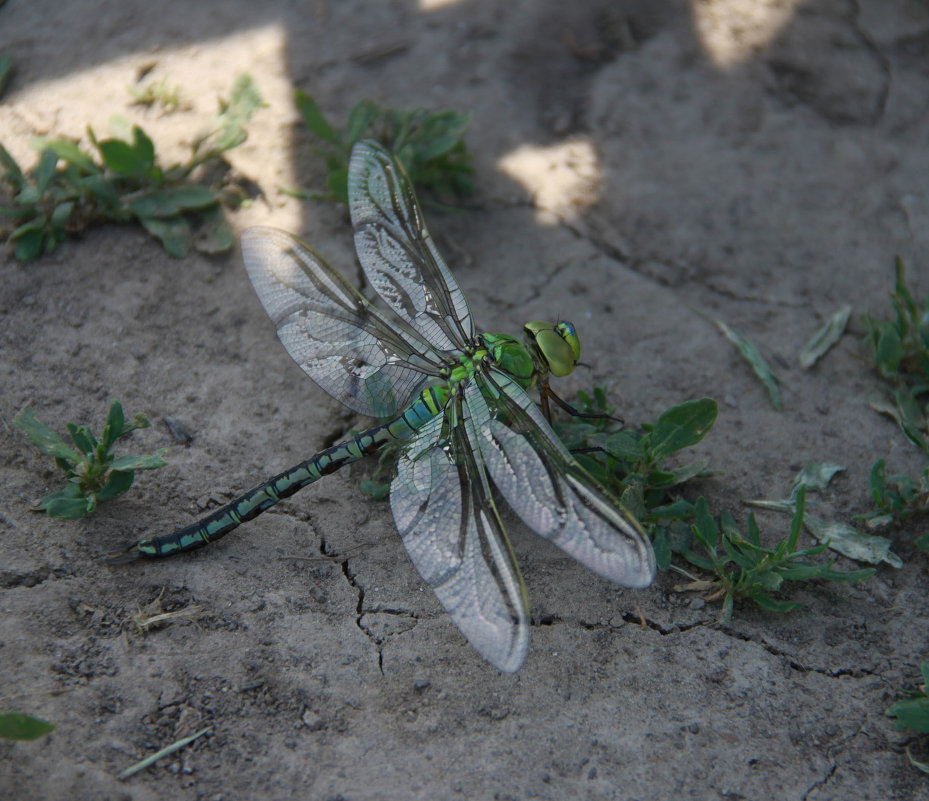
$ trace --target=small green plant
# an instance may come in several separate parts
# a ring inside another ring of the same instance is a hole
[[[132,104],[149,108],[157,105],[166,113],[171,113],[185,106],[180,86],[169,84],[167,75],[159,80],[154,80],[135,86],[129,86],[129,92],[132,98]]]
[[[327,193],[330,200],[347,203],[348,168],[352,149],[357,142],[368,137],[375,138],[393,152],[402,163],[415,186],[439,193],[448,191],[464,195],[473,191],[471,157],[462,140],[471,116],[449,110],[429,111],[422,109],[404,110],[382,107],[370,100],[364,100],[352,107],[344,130],[339,130],[328,121],[313,98],[298,88],[294,93],[297,107],[310,132],[321,142],[312,149],[324,159],[327,175]]]
[[[40,153],[37,165],[26,173],[0,144],[0,178],[13,190],[12,205],[0,208],[0,214],[12,218],[15,226],[9,236],[16,258],[25,262],[54,250],[67,234],[76,234],[97,223],[137,221],[162,243],[168,254],[182,259],[193,245],[202,252],[213,253],[231,249],[234,239],[221,207],[225,198],[221,181],[212,181],[212,167],[221,162],[224,153],[242,143],[246,137],[245,125],[262,102],[249,75],[236,80],[229,100],[221,100],[221,109],[212,131],[195,142],[189,160],[166,168],[159,163],[151,138],[137,125],[121,137],[99,140],[91,129],[87,131],[96,154],[83,150],[70,139],[39,137],[31,143]]]
[[[880,321],[865,314],[866,341],[871,351],[876,371],[892,386],[893,404],[873,404],[877,410],[888,414],[896,419],[907,438],[929,455],[929,356],[929,294],[920,306],[906,283],[906,265],[898,256],[895,263],[895,284],[890,296],[894,312],[894,320]]]
[[[693,506],[684,500],[669,504],[669,492],[685,481],[705,472],[708,463],[705,459],[672,471],[664,467],[664,460],[673,453],[698,443],[712,427],[718,412],[716,401],[708,398],[689,401],[665,411],[654,424],[643,424],[640,430],[628,430],[611,414],[616,410],[608,404],[605,388],[595,387],[592,393],[579,392],[579,415],[563,422],[557,421],[552,425],[559,437],[593,476],[643,521],[653,538],[667,540],[667,526],[693,514]],[[389,484],[381,479],[393,468],[397,449],[389,447],[380,452],[378,467],[372,479],[362,482],[361,490],[375,499],[385,498],[389,491]],[[666,570],[671,555],[668,551],[667,560],[659,566]]]
[[[15,740],[23,741],[37,739],[53,731],[55,726],[47,721],[22,713],[7,712],[0,714],[0,739]]]
[[[882,522],[904,522],[912,518],[924,515],[929,511],[929,465],[917,479],[904,474],[886,474],[886,468],[884,459],[879,459],[872,466],[869,479],[870,487],[875,506],[875,512],[865,517]]]
[[[564,422],[556,421],[553,426],[559,437],[588,471],[640,519],[652,537],[659,569],[667,570],[670,566],[672,552],[687,534],[687,521],[694,517],[693,503],[672,495],[682,483],[706,473],[709,462],[705,459],[670,470],[663,464],[668,457],[700,442],[713,426],[718,414],[718,404],[709,397],[688,401],[665,410],[654,423],[643,423],[639,429],[627,429],[613,416],[614,408],[607,403],[605,389],[596,386],[592,393],[578,392],[580,414]]]
[[[54,457],[58,467],[65,471],[68,483],[65,488],[46,495],[36,505],[36,511],[45,511],[49,516],[68,519],[78,519],[95,511],[98,502],[114,498],[126,492],[132,486],[135,470],[158,469],[166,464],[163,458],[164,448],[155,454],[115,456],[110,452],[116,442],[134,430],[149,427],[151,423],[139,413],[132,422],[126,422],[121,404],[113,401],[99,441],[87,426],[70,423],[66,425],[73,447],[46,425],[38,420],[28,407],[19,412],[13,423],[33,445],[43,453]]]
[[[929,734],[929,695],[927,691],[929,687],[929,661],[921,664],[922,684],[918,689],[906,691],[906,697],[894,703],[887,711],[888,716],[895,718],[895,729],[899,731],[910,730],[923,734]],[[924,772],[929,774],[929,764],[917,761],[907,747],[906,752],[912,764]]]
[[[723,598],[721,623],[731,619],[736,599],[748,599],[768,611],[785,612],[798,608],[802,605],[795,601],[777,599],[772,594],[781,590],[785,582],[818,579],[836,582],[856,582],[874,575],[874,568],[849,571],[832,570],[833,561],[823,564],[807,561],[807,557],[821,554],[829,545],[825,543],[797,551],[804,520],[806,486],[801,484],[795,494],[795,508],[788,536],[771,548],[762,546],[759,529],[753,512],[749,513],[747,525],[747,538],[742,536],[732,516],[726,510],[721,514],[718,526],[709,512],[705,499],[701,497],[695,504],[696,520],[692,527],[693,542],[680,553],[689,563],[717,577],[709,581],[695,581],[684,589],[711,590],[708,600]],[[692,548],[693,543],[700,547],[700,552]]]

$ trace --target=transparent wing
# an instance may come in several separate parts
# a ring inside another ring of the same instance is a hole
[[[528,604],[523,582],[492,499],[485,470],[475,460],[465,427],[472,425],[465,419],[448,425],[448,415],[439,414],[422,428],[399,458],[397,475],[391,486],[391,504],[396,526],[416,569],[429,585],[462,633],[480,654],[501,671],[514,672],[523,664],[528,648]]]
[[[357,253],[368,280],[392,310],[439,350],[461,349],[475,334],[468,303],[429,235],[412,186],[404,170],[388,151],[372,140],[364,140],[354,147],[349,169],[348,195]]]
[[[639,588],[648,586],[654,578],[656,567],[652,545],[638,522],[590,476],[557,438],[533,401],[515,381],[496,369],[481,371],[465,391],[466,400],[473,409],[472,396],[485,394],[498,413],[477,421],[482,456],[495,485],[511,507],[529,527],[598,574],[624,586]]]
[[[246,230],[241,237],[243,258],[251,281],[266,311],[276,325],[278,336],[290,355],[313,380],[335,398],[359,413],[381,418],[395,415],[421,388],[425,380],[434,375],[442,364],[442,357],[415,332],[388,319],[365,299],[357,289],[310,247],[289,233],[270,228],[257,227]]]

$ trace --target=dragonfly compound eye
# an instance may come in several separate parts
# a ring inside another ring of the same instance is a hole
[[[576,365],[580,350],[579,340],[571,323],[560,323],[555,327],[551,323],[540,321],[533,321],[525,325],[526,332],[534,341],[539,353],[544,360],[553,376],[562,377],[571,373]]]

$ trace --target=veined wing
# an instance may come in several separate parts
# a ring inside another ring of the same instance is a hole
[[[420,390],[424,382],[442,366],[443,358],[415,332],[404,325],[395,324],[369,303],[359,291],[310,247],[289,233],[270,228],[257,227],[246,230],[241,237],[243,258],[251,281],[266,311],[276,325],[278,336],[290,355],[313,380],[335,398],[359,413],[382,418],[393,416]]]
[[[465,389],[465,401],[471,409],[488,408],[481,393],[490,398],[498,413],[476,421],[483,459],[495,484],[508,503],[528,526],[598,574],[624,586],[639,588],[648,586],[654,578],[656,568],[653,547],[638,522],[602,489],[557,438],[533,401],[515,381],[499,370],[485,367]]]
[[[358,256],[368,279],[377,292],[397,315],[416,329],[428,342],[441,351],[460,349],[474,336],[474,329],[467,301],[428,233],[414,190],[403,168],[388,151],[372,140],[364,140],[354,147],[349,169],[348,194]]]
[[[473,422],[460,416],[469,414],[456,395],[446,413],[437,415],[421,429],[401,455],[390,495],[395,524],[414,565],[467,639],[483,657],[504,672],[514,672],[523,664],[528,648],[528,603],[523,582],[490,493],[485,468],[477,462],[469,436],[473,436]]]

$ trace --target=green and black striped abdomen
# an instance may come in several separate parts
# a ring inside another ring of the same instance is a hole
[[[345,465],[377,452],[388,443],[405,440],[441,411],[447,392],[444,387],[431,387],[424,390],[413,404],[397,417],[383,424],[362,432],[343,442],[321,451],[302,463],[275,476],[208,516],[189,526],[168,535],[139,541],[125,551],[111,556],[111,562],[129,561],[139,556],[152,558],[170,555],[199,548],[222,537],[241,524],[252,519],[283,499]]]

